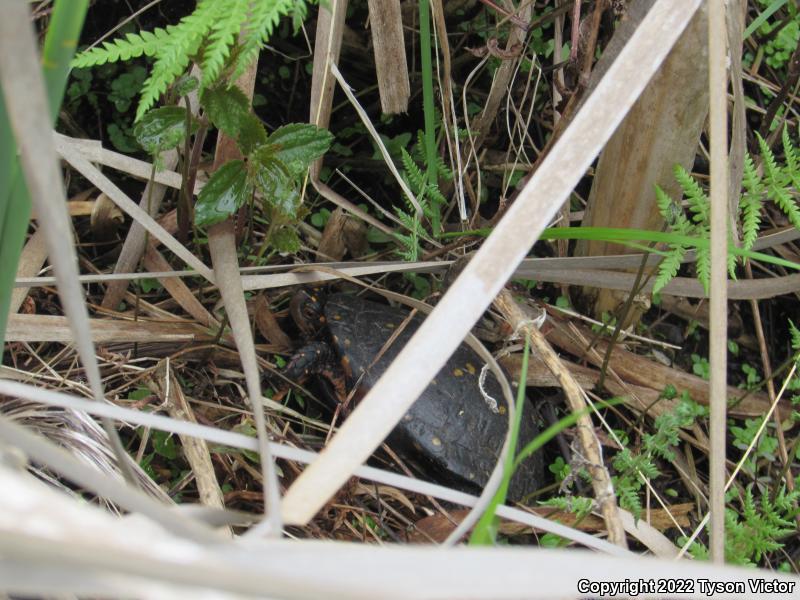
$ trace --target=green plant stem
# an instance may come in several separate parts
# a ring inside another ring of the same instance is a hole
[[[539,239],[546,240],[591,240],[617,243],[642,248],[638,241],[656,242],[679,244],[692,248],[709,248],[709,240],[698,237],[694,237],[665,232],[635,229],[595,227],[558,227],[544,229]],[[746,250],[730,244],[728,250],[732,254],[754,260],[785,267],[794,270],[800,270],[800,264],[760,252]],[[450,232],[442,234],[441,238],[468,236],[487,236],[491,233],[492,229],[482,229],[459,232]],[[652,253],[661,253],[653,248]]]
[[[426,172],[428,183],[432,185],[438,185],[437,176],[438,172],[436,156],[435,115],[433,85],[431,36],[430,23],[430,11],[429,0],[419,0],[420,40],[420,53],[422,72],[424,120],[425,133],[424,131],[426,163]],[[432,203],[432,212],[431,223],[434,237],[438,237],[441,232],[441,208],[435,200]]]
[[[14,138],[9,124],[4,101],[0,93],[0,163],[0,264],[4,266],[0,271],[0,358],[4,347],[4,337],[10,305],[11,292],[30,217],[31,204],[26,185],[20,171]],[[72,59],[88,7],[88,0],[57,0],[54,5],[42,52],[42,66],[47,92],[51,122],[55,122],[65,89]]]
[[[190,225],[192,220],[191,209],[191,191],[188,187],[191,149],[191,125],[192,115],[188,107],[192,106],[188,97],[184,100],[187,108],[185,125],[186,131],[186,135],[184,141],[184,148],[181,173],[182,171],[181,186],[177,208],[178,238],[182,244],[187,244]]]
[[[469,545],[489,545],[495,543],[497,534],[499,521],[496,516],[497,507],[505,502],[512,474],[516,465],[515,454],[526,396],[525,395],[530,349],[530,340],[526,334],[520,375],[520,379],[515,406],[515,412],[510,434],[508,452],[503,465],[503,477],[500,485],[484,513],[477,523],[469,541]]]

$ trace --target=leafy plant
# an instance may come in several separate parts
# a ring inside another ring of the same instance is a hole
[[[786,164],[780,164],[763,138],[757,134],[760,152],[764,168],[763,176],[759,175],[752,158],[749,154],[745,156],[743,183],[744,190],[739,203],[739,217],[742,235],[742,249],[750,251],[757,237],[764,199],[770,200],[783,212],[794,227],[800,228],[800,210],[792,196],[792,190],[800,190],[800,156],[789,135],[788,128],[784,128],[781,137]],[[676,165],[674,173],[685,197],[689,216],[685,212],[681,204],[673,199],[656,185],[656,199],[659,210],[671,232],[679,236],[700,238],[708,241],[710,206],[708,196],[696,180],[682,167]],[[668,243],[668,250],[660,265],[653,292],[659,292],[677,273],[688,247],[683,240]],[[698,278],[708,294],[710,271],[710,248],[705,244],[696,247],[697,260],[696,271]],[[731,277],[735,279],[736,255],[728,252],[728,269]]]
[[[696,419],[707,414],[707,410],[684,395],[673,410],[665,412],[654,419],[653,432],[642,435],[641,451],[637,454],[625,446],[613,459],[613,466],[616,471],[613,481],[621,506],[630,511],[636,519],[641,517],[642,508],[640,493],[646,479],[657,479],[662,473],[655,463],[658,458],[668,461],[675,461],[674,448],[679,442],[679,430],[692,426]]]
[[[796,3],[776,0],[760,0],[760,4],[765,7],[763,14],[767,16],[758,27],[758,33],[768,40],[762,45],[767,65],[775,69],[780,69],[786,66],[800,39],[800,13]],[[788,13],[787,19],[780,19],[769,20],[769,16],[784,5]]]
[[[199,195],[194,211],[194,222],[197,227],[207,227],[233,216],[246,202],[259,198],[270,227],[259,257],[270,246],[280,252],[296,252],[301,244],[291,224],[298,220],[301,197],[299,183],[310,163],[328,150],[332,139],[331,133],[306,124],[287,124],[268,135],[262,122],[253,114],[250,100],[238,88],[230,85],[254,59],[281,16],[292,13],[296,20],[305,16],[305,2],[301,0],[277,0],[258,2],[251,0],[201,0],[192,14],[184,18],[175,26],[157,28],[151,32],[128,33],[126,37],[89,50],[76,57],[74,65],[80,67],[99,65],[144,55],[156,58],[151,71],[143,84],[135,131],[138,142],[157,160],[160,153],[184,143],[188,135],[211,124],[236,141],[243,158],[226,163],[217,169]],[[202,121],[193,118],[184,107],[166,106],[149,110],[169,86],[173,86],[173,96],[181,97],[199,86],[201,106],[206,110]],[[185,74],[191,61],[202,67],[203,74],[200,82]],[[179,204],[179,214],[189,214],[189,193],[185,191],[185,204]]]
[[[155,59],[149,75],[143,84],[136,119],[140,119],[155,103],[158,99],[187,69],[192,61],[198,64],[203,71],[202,88],[211,87],[223,74],[230,82],[238,78],[256,57],[260,49],[270,36],[280,17],[291,14],[297,24],[306,16],[306,2],[302,0],[200,0],[194,12],[184,18],[176,25],[127,35],[79,54],[72,63],[76,67],[90,67],[118,61],[124,61],[144,55]]]
[[[760,436],[754,450],[744,464],[745,468],[751,473],[756,473],[758,458],[765,459],[770,462],[775,461],[775,454],[778,448],[778,442],[777,438],[767,433],[772,424],[768,424],[767,427]],[[744,423],[745,427],[737,426],[732,426],[728,428],[733,437],[733,445],[740,450],[746,450],[755,438],[763,422],[764,417],[753,419],[745,419]]]
[[[0,355],[4,346],[4,337],[16,269],[29,223],[31,202],[18,160],[16,143],[8,118],[2,93],[0,95],[0,264],[5,265],[0,271]],[[88,0],[58,0],[54,3],[42,51],[41,62],[47,92],[49,112],[47,118],[54,122],[62,102],[69,71],[69,67],[88,7]]]
[[[434,220],[437,209],[433,207],[445,201],[436,183],[430,183],[427,177],[406,150],[402,148],[401,153],[404,170],[403,175],[409,187],[414,194],[422,210],[421,216],[417,214],[410,202],[406,202],[406,210],[396,207],[396,214],[408,233],[395,233],[397,239],[401,242],[402,248],[399,253],[403,259],[411,262],[418,260],[420,253],[419,238],[427,233],[422,224],[422,217]]]
[[[209,118],[213,124],[236,140],[244,158],[228,162],[215,172],[201,191],[195,209],[195,225],[206,228],[231,216],[248,201],[259,197],[263,213],[267,216],[270,228],[266,241],[280,252],[296,252],[300,243],[293,229],[283,227],[298,220],[301,196],[299,188],[301,179],[305,174],[311,162],[325,153],[331,144],[332,134],[311,124],[287,124],[268,135],[262,123],[252,114],[246,97],[238,89],[219,86],[205,91],[201,97]]]
[[[725,515],[725,553],[727,562],[745,565],[754,565],[767,554],[780,549],[784,546],[782,539],[795,535],[797,530],[794,519],[800,512],[797,507],[800,496],[800,489],[788,492],[783,485],[773,499],[765,494],[757,504],[753,494],[752,485],[745,490],[741,500],[741,511],[728,506]],[[690,552],[695,558],[708,559],[710,555],[707,548],[702,542],[694,541],[690,547]]]

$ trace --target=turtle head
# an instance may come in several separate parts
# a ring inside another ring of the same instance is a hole
[[[309,337],[315,336],[320,330],[325,322],[324,312],[325,294],[319,289],[300,288],[292,297],[290,304],[290,312],[294,321],[303,334]]]

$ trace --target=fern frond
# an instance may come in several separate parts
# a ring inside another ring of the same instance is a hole
[[[439,177],[447,181],[452,181],[454,176],[453,172],[447,164],[442,157],[437,155],[437,162],[436,166]]]
[[[664,259],[659,263],[658,274],[654,283],[653,290],[654,294],[658,293],[676,276],[684,258],[686,251],[686,247],[679,245],[672,245]]]
[[[710,250],[708,247],[703,248],[699,247],[696,250],[696,274],[698,279],[702,284],[706,295],[709,296],[711,263]],[[706,234],[706,240],[709,235]]]
[[[789,133],[788,126],[784,126],[782,134],[782,141],[786,163],[785,175],[790,180],[795,189],[800,189],[800,159],[797,148],[793,144],[790,138]]]
[[[742,225],[742,248],[749,251],[757,238],[760,226],[763,192],[763,186],[757,172],[751,156],[746,154],[744,162],[743,183],[745,190],[739,204],[740,217]]]
[[[401,243],[402,247],[398,252],[403,259],[409,262],[418,261],[419,253],[419,238],[420,226],[419,219],[405,212],[399,208],[395,208],[396,213],[398,218],[401,223],[409,232],[408,234],[397,232],[394,234]]]
[[[84,68],[137,58],[143,55],[152,57],[157,53],[168,34],[167,30],[160,28],[155,28],[152,32],[144,31],[137,33],[129,33],[123,38],[119,38],[110,42],[104,42],[102,47],[96,47],[76,55],[72,62],[72,67],[79,68]]]
[[[800,210],[788,191],[783,187],[776,183],[770,180],[768,190],[768,196],[785,214],[794,227],[800,229]]]
[[[800,351],[800,330],[795,325],[793,321],[789,320],[791,343],[792,349],[796,352]]]
[[[631,512],[637,522],[641,518],[643,510],[639,496],[639,488],[633,484],[630,478],[626,477],[624,478],[619,478],[614,483],[615,490],[621,507],[626,509]]]
[[[726,257],[727,266],[728,272],[729,277],[733,280],[737,280],[736,272],[736,268],[738,264],[739,260],[738,256],[732,252],[728,251]],[[734,245],[734,241],[729,231],[728,241],[729,247]]]
[[[211,28],[222,5],[212,0],[201,0],[193,13],[185,17],[175,26],[167,28],[168,36],[156,54],[157,59],[148,78],[144,83],[136,116],[137,120],[147,111],[166,90],[187,68],[191,59],[198,51],[201,44]]]
[[[782,133],[782,141],[786,163],[786,165],[789,171],[795,173],[800,173],[800,158],[798,158],[797,149],[792,143],[789,134],[788,126],[784,126]]]
[[[242,41],[240,51],[237,57],[231,80],[236,80],[248,67],[252,61],[256,59],[260,50],[269,38],[281,17],[295,11],[295,15],[304,13],[298,12],[305,9],[305,2],[301,0],[250,0],[249,14]],[[298,8],[303,4],[303,9]]]
[[[229,0],[219,4],[224,10],[218,14],[212,26],[203,55],[202,68],[203,73],[202,85],[208,88],[218,77],[244,22],[247,18],[249,7],[249,0]]]
[[[774,155],[764,139],[756,133],[764,165],[765,179],[767,183],[767,195],[784,213],[795,228],[800,228],[800,210],[785,187],[790,178],[777,163]]]
[[[708,197],[694,178],[681,165],[676,165],[674,171],[675,177],[688,201],[689,208],[693,215],[693,221],[696,223],[707,223],[709,219],[710,202]]]
[[[401,159],[408,183],[416,197],[423,196],[427,186],[427,179],[426,175],[419,167],[405,148],[401,148]]]

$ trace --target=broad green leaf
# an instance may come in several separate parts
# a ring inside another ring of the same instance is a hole
[[[279,252],[284,253],[290,253],[294,254],[300,250],[300,241],[295,230],[291,228],[282,228],[273,232],[269,240],[272,247]]]
[[[274,146],[275,155],[286,165],[293,176],[298,177],[304,175],[311,162],[320,157],[328,150],[333,138],[330,132],[310,124],[294,123],[281,127],[272,133],[267,140],[270,145]]]
[[[166,150],[176,147],[182,143],[186,135],[186,125],[187,112],[185,108],[176,106],[167,106],[150,110],[137,122],[134,128],[134,134],[139,144],[150,154],[155,156]],[[192,131],[196,130],[197,124],[192,119],[191,124]]]
[[[255,114],[250,113],[243,118],[242,125],[238,135],[237,140],[240,150],[244,155],[248,155],[257,148],[267,143],[267,134],[263,124],[259,118]]]
[[[274,208],[287,217],[295,219],[300,202],[300,195],[297,189],[297,184],[286,165],[278,158],[273,145],[269,144],[259,148],[251,154],[249,164],[251,180],[253,184],[261,193],[267,206]]]
[[[200,193],[195,208],[195,224],[200,227],[206,227],[218,223],[235,214],[238,209],[249,199],[252,193],[252,187],[248,181],[245,165],[242,160],[234,160],[223,165],[213,174]]]
[[[202,93],[201,102],[205,109],[208,117],[217,128],[234,139],[239,137],[239,133],[246,125],[250,125],[248,118],[250,114],[250,102],[243,92],[235,86],[230,87],[218,86],[206,90]]]
[[[176,82],[174,87],[175,93],[179,96],[183,97],[199,88],[199,82],[197,78],[193,76],[185,75]]]

